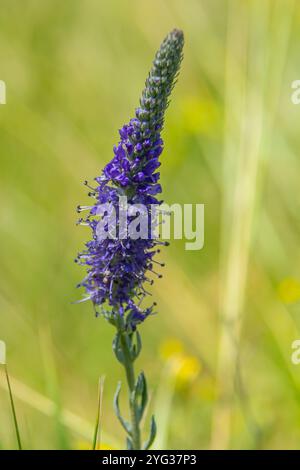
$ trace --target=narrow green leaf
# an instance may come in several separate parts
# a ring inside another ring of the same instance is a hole
[[[134,390],[132,394],[132,398],[131,398],[136,410],[138,420],[141,421],[147,404],[148,398],[147,385],[145,376],[143,372],[141,372],[138,377],[135,386]]]
[[[121,333],[117,332],[113,340],[113,344],[112,345],[115,355],[120,363],[124,364],[125,359],[124,354],[121,347],[120,342],[120,334]]]
[[[139,356],[142,346],[141,337],[138,331],[138,330],[135,331],[136,343],[133,343],[132,341],[131,353],[133,361],[134,360]]]
[[[151,419],[151,423],[150,434],[148,440],[145,442],[143,446],[143,450],[147,450],[150,449],[150,448],[153,443],[156,436],[157,428],[156,429],[156,424],[154,416],[152,415]]]
[[[125,430],[130,436],[131,434],[131,427],[129,423],[125,420],[123,418],[121,415],[121,414],[119,406],[119,398],[121,387],[121,382],[119,382],[117,388],[114,398],[114,409],[117,416],[121,424]]]

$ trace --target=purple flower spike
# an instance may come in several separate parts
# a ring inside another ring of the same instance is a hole
[[[80,222],[91,227],[92,238],[76,259],[78,263],[87,267],[87,275],[79,285],[85,289],[86,293],[85,299],[93,302],[97,314],[101,313],[112,323],[116,325],[120,316],[127,331],[135,331],[137,325],[145,320],[153,312],[154,304],[146,309],[141,306],[143,298],[147,296],[146,283],[151,281],[148,276],[149,272],[159,276],[152,268],[153,257],[157,251],[156,246],[162,243],[155,239],[108,238],[99,240],[97,235],[98,209],[102,203],[111,203],[118,212],[119,196],[126,196],[129,204],[158,205],[162,202],[154,197],[163,190],[158,182],[160,174],[155,171],[162,164],[158,161],[163,149],[163,142],[161,136],[168,100],[176,79],[182,58],[182,52],[184,40],[182,31],[175,29],[164,39],[156,55],[137,109],[133,118],[119,130],[120,140],[114,148],[113,158],[105,167],[100,177],[94,178],[98,186],[92,189],[93,205],[89,208],[79,208],[79,210],[89,210],[88,216]]]

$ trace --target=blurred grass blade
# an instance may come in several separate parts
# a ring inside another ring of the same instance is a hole
[[[153,446],[152,445],[153,450],[157,450],[168,449],[168,437],[171,424],[172,410],[173,401],[175,389],[175,382],[170,376],[169,363],[167,363],[161,375],[159,383],[159,387],[157,393],[155,403],[155,411],[154,415],[156,416],[157,430],[156,437]]]
[[[39,329],[39,335],[41,354],[44,366],[45,380],[49,396],[52,398],[56,405],[54,414],[55,424],[55,433],[58,448],[63,449],[69,449],[71,446],[68,432],[61,418],[62,410],[62,404],[61,393],[57,370],[56,363],[54,346],[52,338],[52,334],[50,328],[48,326]]]
[[[5,363],[4,366],[6,378],[9,394],[12,411],[14,423],[16,434],[18,445],[18,449],[22,451],[22,447],[20,433],[17,418],[15,408],[13,397],[11,387],[9,376],[7,366]]]
[[[264,118],[264,96],[265,44],[264,40],[267,27],[268,5],[255,3],[250,6],[251,16],[237,0],[231,0],[229,10],[228,39],[226,65],[226,108],[224,135],[225,140],[224,169],[224,202],[223,206],[221,268],[222,290],[220,307],[222,323],[220,338],[217,377],[218,386],[223,395],[214,409],[211,448],[216,449],[227,449],[231,446],[234,405],[238,394],[235,381],[239,360],[239,352],[241,329],[244,306],[253,223],[258,195],[257,181],[261,163],[262,137]],[[258,40],[262,41],[260,54],[254,54],[253,50]]]
[[[52,418],[56,412],[56,403],[52,400],[15,378],[10,376],[10,382],[14,391],[15,396],[24,403],[43,414]],[[67,409],[62,408],[60,417],[63,424],[73,432],[87,440],[88,440],[93,432],[93,427],[90,422],[89,422]],[[105,441],[117,448],[121,447],[119,441],[109,434],[102,432]],[[6,380],[2,380],[0,375],[0,387],[6,390]]]
[[[98,401],[97,412],[95,428],[93,442],[92,450],[96,450],[97,448],[97,444],[99,444],[99,450],[101,446],[101,424],[102,412],[103,392],[104,388],[105,376],[101,376],[99,380],[98,395]]]

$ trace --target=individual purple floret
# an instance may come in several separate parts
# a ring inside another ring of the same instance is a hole
[[[99,239],[97,235],[98,209],[101,204],[110,203],[117,209],[120,196],[126,196],[129,204],[158,205],[162,202],[158,197],[162,190],[159,180],[160,176],[158,170],[160,164],[159,158],[163,149],[163,142],[161,136],[164,120],[164,114],[168,104],[168,98],[173,88],[182,58],[183,33],[175,28],[164,40],[156,56],[140,100],[140,107],[136,109],[135,117],[119,130],[120,140],[113,150],[114,154],[112,159],[105,167],[100,177],[95,178],[97,185],[89,194],[96,202],[91,206],[79,206],[78,211],[90,211],[85,219],[80,219],[80,223],[89,225],[92,230],[92,239],[86,243],[85,250],[79,254],[76,260],[79,264],[87,266],[87,275],[79,285],[85,288],[87,294],[84,300],[92,300],[97,314],[102,313],[114,325],[118,316],[122,317],[126,329],[131,332],[152,313],[155,303],[147,308],[142,308],[142,301],[148,293],[145,285],[150,282],[149,273],[160,276],[153,267],[155,254],[159,251],[159,245],[165,244],[154,238]]]

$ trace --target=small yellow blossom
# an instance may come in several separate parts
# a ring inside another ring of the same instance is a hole
[[[201,371],[202,366],[197,357],[187,355],[183,354],[178,357],[177,364],[174,364],[174,373],[176,380],[176,384],[179,388],[188,386],[188,385],[192,384],[199,375]]]
[[[164,360],[166,360],[176,355],[183,353],[183,348],[184,350],[183,344],[182,342],[178,340],[173,338],[169,338],[162,343],[159,350],[161,358]]]
[[[281,301],[287,304],[291,304],[296,302],[300,300],[300,283],[297,279],[293,278],[286,278],[278,285],[278,289],[277,289],[279,297]]]
[[[86,441],[80,441],[79,443],[78,441],[76,448],[79,450],[92,450],[92,444]],[[98,444],[96,450],[115,450],[114,448],[104,443],[99,444],[101,445]]]
[[[202,370],[202,364],[196,356],[189,355],[185,351],[183,343],[177,339],[171,338],[166,340],[161,344],[160,351],[160,356],[166,363],[169,378],[173,381],[176,388],[182,390],[190,387],[195,382]]]

